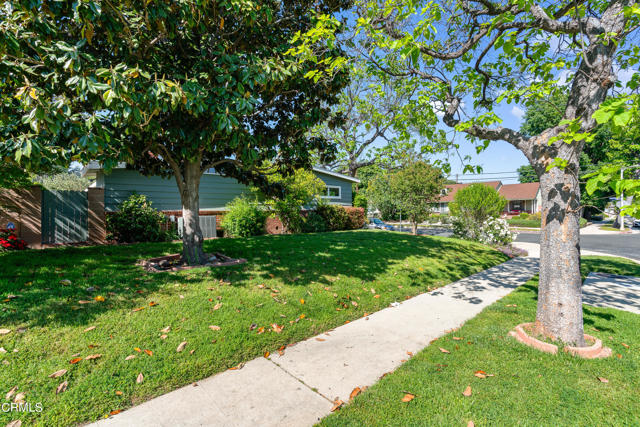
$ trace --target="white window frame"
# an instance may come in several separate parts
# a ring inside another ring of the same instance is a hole
[[[326,191],[325,195],[322,196],[322,198],[329,199],[341,199],[341,186],[331,185],[326,185]],[[335,189],[336,187],[338,190],[338,195],[336,196],[330,196],[329,193],[329,189],[331,188]]]

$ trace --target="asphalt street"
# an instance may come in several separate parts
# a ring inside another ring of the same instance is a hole
[[[620,235],[581,235],[580,240],[581,249],[601,252],[613,255],[624,256],[640,261],[640,234],[624,234]],[[518,242],[539,243],[540,236],[539,233],[528,233],[520,232],[515,240]]]

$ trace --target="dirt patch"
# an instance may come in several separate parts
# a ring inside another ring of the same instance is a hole
[[[200,265],[189,265],[182,262],[180,254],[175,254],[143,260],[138,263],[147,271],[153,273],[157,272],[179,271],[203,267],[217,267],[237,265],[245,263],[246,259],[241,258],[237,259],[231,258],[223,254],[217,252],[206,254],[208,261],[207,263]]]

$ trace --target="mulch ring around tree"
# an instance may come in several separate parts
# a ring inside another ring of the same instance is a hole
[[[189,265],[183,262],[181,258],[181,254],[173,254],[139,261],[139,263],[146,271],[154,273],[156,272],[179,271],[203,267],[219,267],[243,264],[247,260],[242,258],[237,259],[231,258],[218,252],[205,254],[208,260],[205,264],[199,265]]]

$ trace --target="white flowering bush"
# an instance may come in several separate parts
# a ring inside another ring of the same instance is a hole
[[[514,241],[517,235],[511,231],[506,220],[492,217],[479,224],[467,218],[455,217],[452,222],[453,230],[454,235],[464,239],[478,241],[490,245],[508,245]]]

